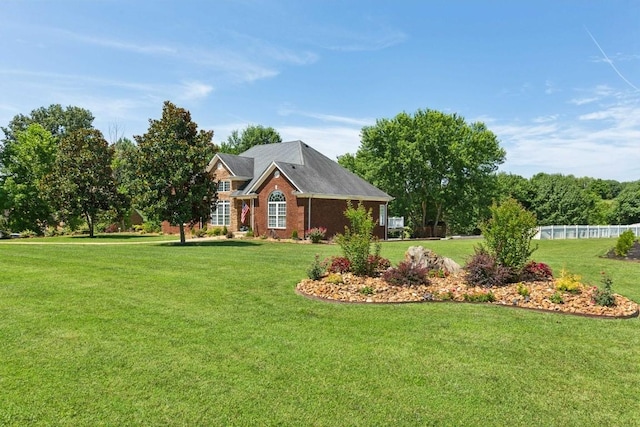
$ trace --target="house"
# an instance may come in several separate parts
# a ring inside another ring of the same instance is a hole
[[[212,214],[209,227],[226,226],[229,231],[252,229],[255,235],[264,235],[281,238],[290,238],[295,230],[302,238],[306,229],[325,226],[327,238],[343,231],[348,222],[344,215],[348,200],[356,205],[361,201],[367,209],[371,209],[377,224],[373,233],[383,240],[387,235],[386,213],[390,196],[301,141],[293,141],[273,144],[257,145],[238,155],[219,153],[215,155],[206,169],[218,183],[218,203]]]

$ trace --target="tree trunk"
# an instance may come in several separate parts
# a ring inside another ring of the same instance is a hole
[[[185,236],[184,223],[180,223],[179,225],[180,235],[180,244],[185,244]]]
[[[91,217],[89,213],[85,213],[85,217],[89,230],[89,237],[92,238],[94,237],[94,225]]]

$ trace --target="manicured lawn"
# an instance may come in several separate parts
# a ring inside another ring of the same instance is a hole
[[[423,425],[640,425],[640,320],[604,320],[531,312],[487,305],[441,303],[379,306],[332,304],[307,300],[292,291],[317,253],[322,257],[339,254],[338,246],[277,243],[232,240],[208,242],[182,247],[166,243],[129,244],[0,244],[0,425],[316,425],[320,426]],[[598,285],[603,269],[613,278],[614,290],[640,302],[640,263],[627,263],[599,258],[615,240],[542,241],[533,259],[549,263],[556,273],[563,267]],[[463,264],[477,240],[418,242]],[[397,263],[411,242],[384,243],[382,254]]]

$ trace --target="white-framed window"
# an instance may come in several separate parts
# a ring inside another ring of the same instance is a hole
[[[225,200],[219,200],[216,205],[211,214],[211,225],[220,226],[230,226],[230,202]]]
[[[280,191],[276,190],[269,195],[268,202],[268,228],[286,228],[286,200],[284,194]]]
[[[379,225],[384,227],[387,221],[386,216],[386,205],[381,204],[379,207]]]
[[[217,188],[218,192],[226,192],[230,191],[230,181],[226,180],[220,180],[222,181],[218,181]]]

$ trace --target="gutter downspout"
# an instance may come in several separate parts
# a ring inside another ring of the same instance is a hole
[[[312,195],[309,196],[308,207],[308,214],[307,223],[308,225],[307,230],[311,229],[311,205]]]
[[[251,211],[250,209],[251,217],[251,229],[255,234],[255,227],[254,208],[255,206],[254,201],[255,199],[251,198]]]
[[[388,221],[389,215],[388,206],[389,202],[387,201],[385,204],[385,216],[384,235],[384,239],[385,241],[388,240]]]

